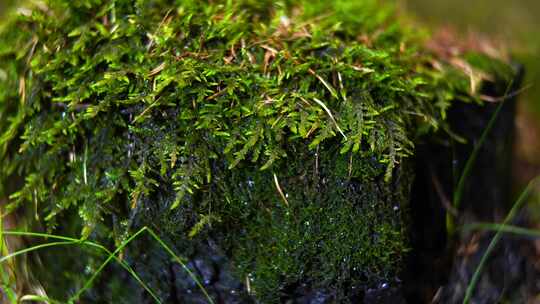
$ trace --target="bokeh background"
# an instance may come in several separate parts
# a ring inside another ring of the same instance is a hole
[[[503,45],[514,61],[524,66],[526,77],[522,85],[525,89],[518,99],[516,123],[516,133],[512,169],[513,191],[516,198],[529,182],[540,175],[540,0],[396,0],[406,15],[412,15],[415,21],[429,25],[429,29],[453,28],[464,40],[477,35],[487,35],[489,39]],[[506,301],[501,299],[501,303],[517,303],[540,304],[539,282],[540,264],[540,239],[524,239],[508,237],[503,242],[508,254],[500,254],[498,263],[496,258],[491,260],[486,268],[494,270],[504,278],[508,270],[520,263],[527,263],[533,276],[525,271],[518,271],[525,280],[512,288],[511,293],[530,294],[524,297],[511,296]],[[519,226],[540,230],[540,184],[536,188],[518,217]],[[474,267],[474,263],[466,263],[468,257],[458,258],[453,262],[460,271]],[[474,235],[468,242],[466,238],[461,239],[460,248],[468,248],[469,245],[478,246]],[[461,286],[459,279],[450,284],[455,288]],[[536,286],[524,292],[523,285]],[[479,246],[474,250],[484,252],[485,247]],[[490,288],[483,288],[482,292],[488,294]],[[511,256],[520,256],[515,260],[510,260]],[[478,234],[478,240],[486,237]]]
[[[412,15],[422,22],[432,26],[431,28],[451,27],[464,37],[473,32],[485,34],[491,39],[504,45],[515,61],[525,66],[526,78],[523,85],[526,89],[522,93],[518,105],[517,129],[515,153],[514,174],[517,189],[522,188],[525,183],[540,174],[540,0],[402,0],[398,3],[406,13]]]
[[[480,32],[489,35],[494,39],[501,41],[506,45],[516,60],[526,65],[527,71],[527,82],[533,85],[526,92],[529,109],[540,115],[540,75],[540,0],[435,0],[402,0],[401,4],[407,12],[413,14],[421,20],[436,27],[451,26],[464,34],[471,31]]]
[[[480,33],[504,45],[515,62],[524,65],[526,75],[523,85],[525,89],[519,98],[516,122],[516,131],[513,167],[513,190],[516,196],[520,193],[529,181],[540,175],[540,0],[398,0],[401,8],[407,15],[411,15],[422,23],[428,24],[433,29],[444,27],[450,27],[454,29],[465,39],[472,33]],[[526,219],[528,228],[540,230],[540,186],[537,186],[521,213],[521,218]],[[515,252],[528,252],[524,255],[538,271],[540,263],[540,239],[533,239],[528,242],[512,244],[515,248],[521,247]],[[540,294],[529,297],[527,304],[540,304]],[[529,283],[533,285],[537,277],[532,277]]]

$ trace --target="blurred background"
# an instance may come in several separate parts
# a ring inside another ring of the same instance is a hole
[[[512,168],[513,172],[513,192],[516,197],[532,179],[540,175],[540,0],[398,0],[400,7],[407,15],[411,15],[421,23],[431,25],[430,29],[452,28],[465,40],[478,34],[487,35],[489,39],[504,46],[515,62],[524,65],[526,77],[522,85],[524,89],[517,102],[516,133]],[[539,280],[540,266],[540,239],[536,238],[518,240],[507,238],[499,251],[504,250],[512,254],[500,254],[504,257],[497,261],[488,262],[500,277],[505,277],[509,273],[508,269],[520,263],[527,263],[529,271],[518,270],[524,281],[513,287],[514,293],[529,294],[523,297],[510,296],[505,300],[500,299],[502,303],[517,303],[540,304],[540,284]],[[519,225],[538,230],[540,229],[540,186],[537,185],[518,218]],[[458,272],[471,268],[471,263],[467,267],[466,256],[460,261],[458,256],[454,265],[458,265]],[[461,249],[473,244],[477,247],[478,241],[462,239]],[[483,288],[482,293],[489,294],[489,288]],[[461,286],[457,283],[450,283],[454,288]],[[521,257],[512,261],[511,256]],[[528,289],[522,285],[529,285]]]
[[[526,78],[523,85],[526,89],[521,96],[518,104],[517,131],[514,170],[515,184],[517,190],[540,173],[540,0],[407,0],[401,0],[399,4],[407,14],[411,14],[422,22],[434,26],[431,28],[451,27],[464,37],[470,34],[479,32],[504,45],[515,61],[525,66]]]

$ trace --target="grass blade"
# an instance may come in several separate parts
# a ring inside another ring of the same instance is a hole
[[[50,247],[56,246],[71,245],[75,243],[72,241],[63,241],[61,242],[52,242],[38,245],[19,250],[15,252],[9,254],[0,258],[0,264],[16,256],[23,254],[40,249]]]
[[[118,247],[114,252],[110,253],[106,260],[102,263],[94,273],[85,283],[82,288],[77,291],[68,301],[68,303],[73,303],[78,300],[81,295],[88,289],[89,289],[93,282],[102,271],[108,264],[112,260],[116,257],[116,255],[134,239],[138,237],[144,231],[144,227],[131,236]]]
[[[493,127],[502,108],[505,102],[500,102],[497,107],[495,111],[491,117],[486,127],[483,131],[479,140],[475,146],[465,165],[462,173],[458,181],[458,183],[454,192],[453,200],[453,204],[454,208],[458,209],[460,205],[464,189],[466,179],[470,175],[472,168],[485,141],[489,133]]]
[[[478,230],[497,231],[501,231],[505,233],[514,234],[521,236],[533,238],[540,238],[540,230],[530,229],[511,225],[507,225],[492,223],[474,223],[463,226],[463,230]]]
[[[205,296],[209,301],[209,303],[215,303],[209,295],[204,287],[193,273],[181,260],[158,236],[150,229],[147,229],[147,231],[173,258],[173,259],[185,269],[190,277],[194,280],[197,285],[201,290]]]
[[[3,234],[7,235],[24,236],[29,236],[47,238],[62,240],[68,242],[72,242],[69,244],[77,245],[79,244],[93,247],[99,249],[104,252],[108,255],[111,255],[111,253],[107,248],[102,245],[86,240],[83,241],[79,239],[64,236],[49,234],[32,232],[14,231],[3,231]],[[115,256],[114,255],[114,259],[146,290],[155,301],[157,303],[162,303],[155,293],[151,290],[149,286],[145,283],[142,280],[132,268],[127,263]]]
[[[468,284],[463,302],[463,304],[467,304],[469,303],[477,283],[485,265],[491,253],[501,238],[504,230],[498,229],[496,233],[490,242],[474,272],[470,282]],[[514,204],[510,211],[505,218],[502,224],[498,227],[507,226],[509,222],[513,219],[515,215],[525,202],[529,195],[533,187],[537,183],[538,177],[530,182],[525,189],[520,195]]]
[[[203,293],[210,303],[215,303],[209,295],[204,287],[193,273],[171,249],[155,234],[152,230],[145,226],[132,235],[127,239],[113,252],[109,256],[100,266],[92,276],[91,278],[87,280],[83,287],[73,296],[70,298],[69,303],[73,303],[90,287],[93,282],[108,264],[111,260],[115,258],[117,254],[123,250],[129,243],[139,237],[143,233],[145,232],[151,235],[170,256],[186,270],[189,275],[195,282],[197,286],[201,289]]]
[[[496,109],[490,118],[478,141],[475,145],[471,154],[466,162],[455,189],[453,193],[453,198],[452,205],[455,210],[459,210],[464,190],[466,180],[470,174],[474,164],[483,145],[486,140],[489,133],[494,126],[497,119],[502,108],[506,102],[506,100],[513,84],[513,80],[509,82],[504,94],[502,101],[500,101]],[[448,233],[452,236],[455,232],[455,225],[453,215],[447,212],[446,221]]]

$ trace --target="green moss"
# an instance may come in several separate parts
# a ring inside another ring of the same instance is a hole
[[[254,289],[265,302],[271,302],[282,291],[302,282],[310,287],[337,290],[339,299],[344,298],[350,291],[343,287],[345,283],[354,286],[373,285],[383,280],[390,281],[394,280],[407,247],[407,230],[404,226],[407,205],[401,205],[407,201],[410,173],[403,167],[397,172],[401,177],[400,182],[389,183],[383,182],[384,170],[376,161],[359,157],[339,154],[335,145],[326,145],[317,152],[320,161],[317,166],[312,155],[304,155],[282,165],[278,179],[280,187],[286,196],[287,204],[267,181],[272,179],[272,173],[252,170],[236,173],[226,179],[230,183],[224,192],[237,194],[217,213],[226,215],[218,226],[225,225],[225,231],[231,231],[236,224],[240,231],[227,237],[232,246],[234,261],[243,273],[247,273]],[[350,175],[347,168],[350,164],[354,168]]]
[[[408,189],[412,178],[407,159],[414,153],[414,136],[440,127],[452,100],[470,98],[468,78],[448,65],[435,70],[420,41],[393,16],[392,9],[370,1],[214,1],[210,4],[202,1],[50,1],[4,26],[0,38],[0,106],[0,184],[0,195],[10,196],[9,210],[25,205],[34,207],[41,222],[52,230],[67,223],[62,216],[68,210],[78,210],[83,236],[120,241],[137,225],[147,224],[188,247],[212,234],[232,257],[240,278],[251,277],[257,297],[274,302],[281,289],[304,280],[313,286],[338,289],[345,283],[372,284],[381,280],[391,280],[398,274],[407,245],[406,237]],[[25,178],[19,184],[6,182],[18,177]],[[148,219],[149,207],[157,216]],[[109,229],[94,230],[99,225]]]

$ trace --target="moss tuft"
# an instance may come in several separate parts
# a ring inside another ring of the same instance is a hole
[[[368,286],[383,280],[395,280],[408,245],[406,238],[408,189],[412,178],[407,159],[414,153],[414,137],[441,127],[451,100],[472,98],[467,77],[452,67],[432,65],[432,56],[421,47],[421,41],[394,16],[391,7],[382,6],[376,1],[202,1],[52,0],[27,10],[2,28],[0,39],[0,158],[0,196],[10,196],[9,210],[28,205],[49,229],[59,229],[70,221],[61,216],[76,209],[83,236],[120,241],[137,226],[146,225],[188,247],[211,236],[231,256],[239,278],[249,277],[256,296],[266,301],[277,301],[281,292],[302,281],[316,288],[346,290],[345,284]]]

